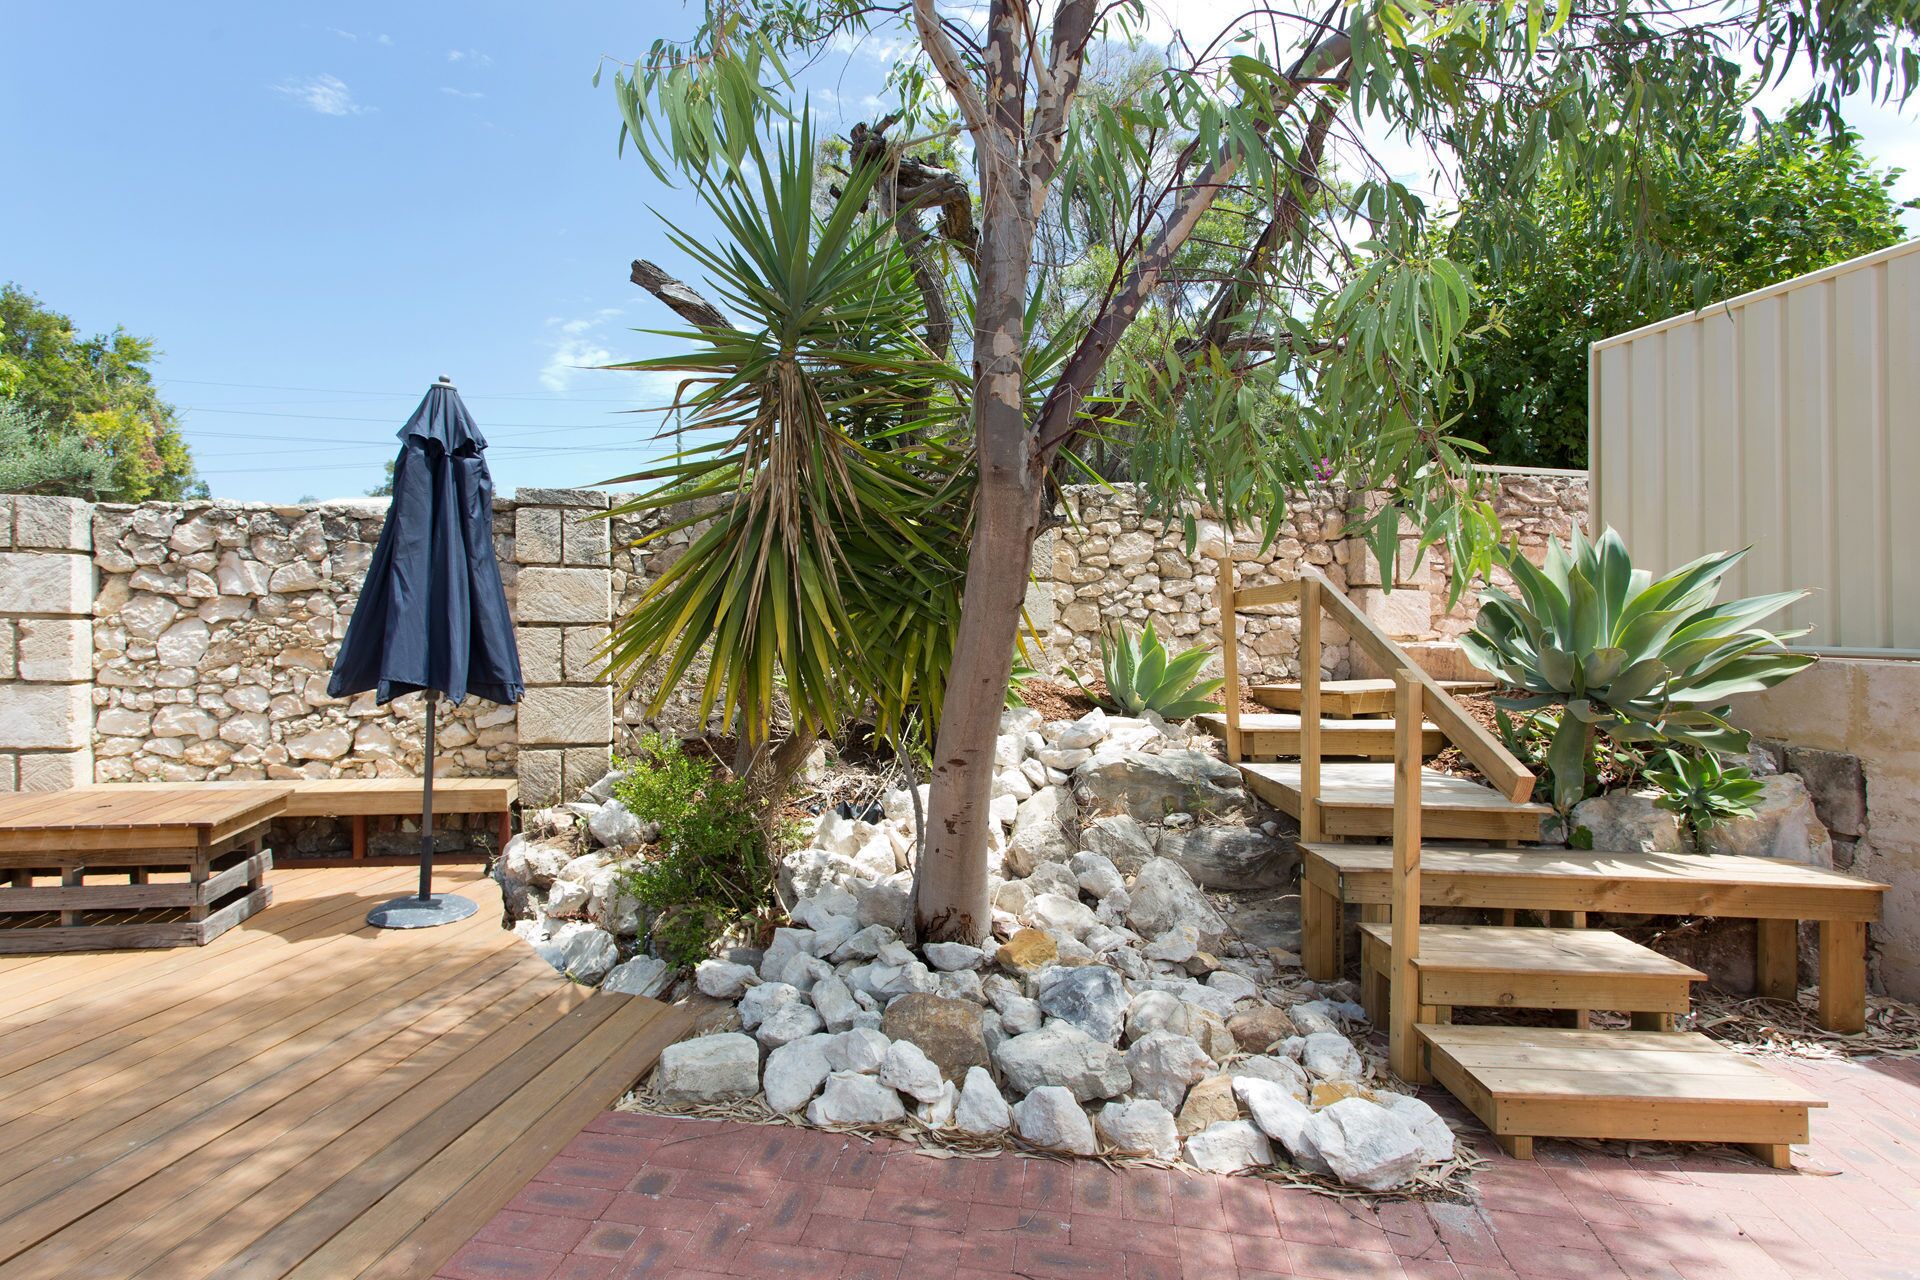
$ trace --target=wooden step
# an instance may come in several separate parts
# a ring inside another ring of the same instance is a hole
[[[1433,838],[1539,841],[1542,820],[1553,814],[1551,807],[1543,803],[1510,801],[1484,784],[1431,769],[1422,769],[1422,831]],[[1393,823],[1394,773],[1391,762],[1324,762],[1321,767],[1320,800],[1323,832],[1330,836],[1391,836]],[[1299,762],[1243,762],[1237,765],[1249,789],[1268,805],[1299,818]]]
[[[1750,1057],[1730,1052],[1697,1033],[1650,1032],[1421,1024],[1417,1030],[1427,1045],[1433,1076],[1477,1115],[1512,1156],[1529,1160],[1535,1138],[1635,1139],[1739,1144],[1748,1147],[1776,1168],[1789,1167],[1791,1144],[1809,1141],[1808,1109],[1827,1105],[1821,1098],[1771,1072]]]
[[[1422,924],[1418,937],[1418,953],[1413,962],[1421,1006],[1438,1010],[1432,1021],[1447,1022],[1452,1007],[1495,1007],[1584,1011],[1599,1009],[1669,1017],[1690,1009],[1690,986],[1707,975],[1606,929],[1526,928]],[[1376,994],[1382,1013],[1386,1006],[1381,978],[1390,970],[1391,924],[1364,922],[1361,926],[1363,972],[1371,1011]]]
[[[1393,758],[1395,723],[1392,719],[1368,718],[1331,719],[1321,718],[1321,752],[1327,756],[1352,756],[1386,759]],[[1242,757],[1257,761],[1300,755],[1300,715],[1289,712],[1265,713],[1244,713],[1239,717]],[[1439,729],[1429,721],[1423,728],[1421,750],[1423,755],[1435,755],[1445,748],[1445,740]],[[1205,714],[1194,718],[1207,732],[1224,741],[1226,736],[1225,714]]]
[[[1351,679],[1347,680],[1322,680],[1319,685],[1322,717],[1357,717],[1391,715],[1393,708],[1394,684],[1391,679]],[[1299,712],[1301,699],[1299,682],[1249,685],[1248,692],[1257,702],[1277,710]],[[1435,681],[1440,689],[1456,695],[1490,691],[1494,686],[1488,681]]]

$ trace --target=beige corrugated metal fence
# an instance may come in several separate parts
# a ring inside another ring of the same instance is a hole
[[[1662,572],[1708,551],[1753,545],[1724,596],[1807,588],[1815,593],[1788,612],[1785,625],[1814,628],[1799,646],[1822,651],[1920,657],[1920,239],[1593,344],[1590,377],[1590,452],[1593,528],[1616,527],[1640,565]]]

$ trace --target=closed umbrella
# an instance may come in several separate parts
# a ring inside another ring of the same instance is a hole
[[[448,923],[472,915],[478,907],[470,898],[432,894],[433,788],[436,707],[443,695],[457,705],[470,693],[498,703],[517,703],[524,690],[514,635],[492,542],[492,484],[484,458],[485,441],[449,379],[442,377],[432,387],[399,434],[402,445],[394,470],[391,505],[330,679],[329,694],[342,698],[372,689],[379,703],[416,692],[425,694],[426,714],[419,894],[389,901],[368,914],[369,923],[380,927],[409,928]]]

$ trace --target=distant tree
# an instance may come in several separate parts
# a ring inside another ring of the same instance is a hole
[[[176,409],[160,398],[149,367],[156,353],[153,341],[118,330],[81,339],[70,320],[13,283],[0,288],[0,390],[27,412],[35,440],[50,448],[69,442],[84,443],[109,461],[109,484],[94,497],[112,501],[173,500],[206,494],[206,486],[196,478],[190,452],[179,430]]]
[[[1739,111],[1722,110],[1713,122],[1718,138],[1694,153],[1662,151],[1648,167],[1644,239],[1637,241],[1631,225],[1580,186],[1555,180],[1541,185],[1531,201],[1540,236],[1526,252],[1475,264],[1484,317],[1497,316],[1500,324],[1463,342],[1462,367],[1474,380],[1475,395],[1456,432],[1486,446],[1497,463],[1578,468],[1587,465],[1588,348],[1592,342],[1900,242],[1904,234],[1891,188],[1900,171],[1875,169],[1852,132],[1833,132],[1810,112],[1795,110],[1779,120],[1744,129]]]
[[[391,497],[394,491],[395,471],[395,459],[388,459],[385,464],[384,477],[381,483],[367,491],[367,496],[374,497]]]
[[[113,458],[77,435],[48,432],[33,414],[16,402],[0,398],[0,492],[80,497],[97,500],[113,486]]]

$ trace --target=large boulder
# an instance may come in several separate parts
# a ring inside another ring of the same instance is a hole
[[[888,1005],[880,1029],[891,1040],[912,1042],[931,1060],[946,1079],[960,1083],[972,1068],[990,1063],[980,1007],[968,1001],[917,992],[897,998]]]
[[[1136,1099],[1131,1101],[1107,1103],[1095,1118],[1096,1132],[1109,1148],[1124,1153],[1150,1156],[1164,1160],[1177,1160],[1180,1152],[1180,1141],[1174,1116],[1160,1103],[1151,1099]]]
[[[1037,791],[1029,798],[1019,803],[1003,864],[1011,875],[1025,876],[1038,864],[1048,861],[1065,861],[1077,850],[1078,810],[1073,794],[1064,787],[1048,786]]]
[[[1226,934],[1226,924],[1180,864],[1167,858],[1154,858],[1143,865],[1130,891],[1131,901],[1126,917],[1128,925],[1144,937],[1155,937],[1178,926],[1190,924],[1197,930],[1202,946],[1207,949],[1217,948]]]
[[[1181,831],[1168,831],[1159,842],[1159,855],[1178,861],[1198,884],[1220,890],[1244,891],[1271,889],[1287,883],[1299,863],[1299,854],[1291,842],[1279,840],[1256,828],[1237,826],[1200,826]]]
[[[1424,1163],[1437,1163],[1452,1159],[1455,1148],[1455,1136],[1445,1120],[1426,1102],[1410,1095],[1383,1092],[1375,1099],[1410,1127],[1421,1147],[1421,1156]]]
[[[785,1113],[799,1112],[813,1099],[832,1070],[825,1053],[825,1046],[830,1037],[824,1034],[814,1034],[790,1042],[772,1051],[766,1059],[763,1076],[763,1086],[767,1105],[773,1110]]]
[[[601,991],[617,994],[651,997],[659,995],[671,982],[675,970],[664,961],[653,956],[641,955],[620,964],[609,971],[601,983]]]
[[[1658,792],[1620,790],[1577,803],[1571,811],[1571,826],[1577,842],[1595,850],[1613,852],[1660,852],[1691,851],[1692,843],[1676,814],[1657,806]]]
[[[1189,1162],[1205,1171],[1225,1174],[1273,1163],[1270,1143],[1260,1129],[1250,1122],[1235,1120],[1216,1123],[1186,1138]]]
[[[1066,1088],[1082,1101],[1113,1097],[1127,1091],[1132,1084],[1125,1058],[1119,1051],[1067,1023],[1052,1023],[1037,1030],[1003,1040],[993,1052],[994,1061],[1010,1090],[1021,1095],[1049,1084]]]
[[[1702,835],[1701,842],[1704,852],[1765,857],[1820,867],[1833,866],[1833,846],[1829,831],[1821,822],[1805,781],[1798,774],[1784,773],[1759,780],[1763,789],[1752,815],[1715,825]]]
[[[857,1073],[835,1071],[827,1077],[824,1090],[807,1107],[807,1121],[820,1127],[882,1125],[903,1119],[906,1112],[899,1095],[873,1076]]]
[[[1133,1042],[1126,1052],[1126,1062],[1133,1081],[1133,1096],[1149,1098],[1161,1103],[1171,1114],[1182,1106],[1191,1086],[1214,1072],[1218,1065],[1192,1038],[1166,1031],[1155,1031]]]
[[[610,933],[595,926],[581,923],[561,924],[550,936],[533,940],[534,950],[556,969],[575,981],[589,985],[597,984],[618,962],[618,944]]]
[[[653,1079],[655,1094],[663,1101],[677,1103],[701,1103],[751,1098],[760,1088],[760,1048],[751,1037],[736,1032],[701,1037],[672,1044],[663,1050]]]
[[[1355,1097],[1338,1101],[1313,1114],[1307,1133],[1316,1150],[1343,1182],[1369,1190],[1384,1191],[1400,1185],[1416,1172],[1422,1162],[1423,1144],[1410,1125],[1395,1112],[1367,1099]]]
[[[1083,809],[1099,813],[1121,813],[1146,821],[1159,821],[1176,811],[1223,818],[1249,816],[1254,809],[1240,783],[1238,770],[1206,753],[1187,749],[1151,754],[1138,753],[1097,754],[1073,771],[1074,794]]]
[[[1038,1147],[1084,1156],[1093,1156],[1097,1150],[1092,1126],[1073,1093],[1059,1086],[1040,1086],[1031,1091],[1023,1100],[1012,1108],[1012,1118],[1015,1130],[1022,1139]]]
[[[1037,980],[1037,999],[1042,1012],[1072,1024],[1102,1043],[1113,1044],[1118,1040],[1124,1024],[1129,1001],[1119,974],[1114,970],[1101,965],[1056,966],[1043,971]]]
[[[879,1073],[880,1082],[925,1104],[935,1103],[943,1097],[948,1087],[938,1066],[915,1044],[908,1040],[895,1040],[890,1046]]]

